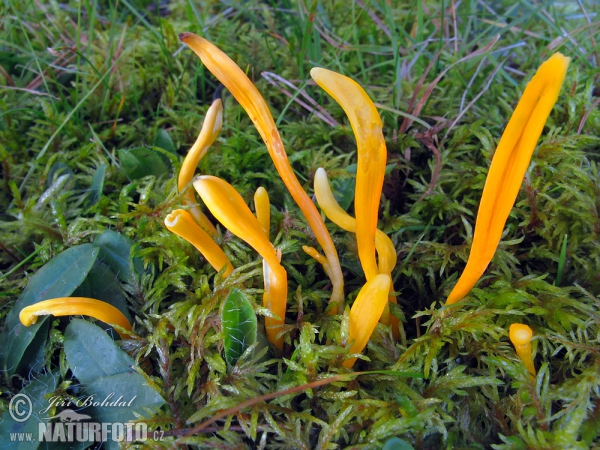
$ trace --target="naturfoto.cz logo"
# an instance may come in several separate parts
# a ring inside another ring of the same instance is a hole
[[[39,422],[37,437],[32,433],[10,433],[10,440],[20,442],[51,442],[55,443],[76,442],[105,442],[110,440],[117,442],[127,442],[153,440],[163,440],[164,432],[160,430],[149,432],[146,423],[99,422],[87,421],[93,418],[89,415],[78,413],[75,409],[67,408],[55,415],[44,419],[46,422]],[[53,397],[49,399],[49,406],[38,412],[43,415],[53,407],[77,407],[82,408],[90,406],[101,407],[130,407],[135,397],[128,401],[123,400],[123,396],[117,397],[112,393],[102,400],[98,400],[91,396],[73,401],[59,397]],[[26,395],[21,393],[14,396],[9,403],[9,412],[12,419],[20,423],[28,420],[33,413],[33,405],[31,399]]]

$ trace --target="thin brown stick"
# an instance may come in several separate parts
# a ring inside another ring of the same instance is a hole
[[[418,117],[421,111],[435,87],[447,72],[456,65],[487,52],[492,48],[499,39],[501,35],[497,34],[486,46],[471,53],[458,60],[454,63],[450,65],[438,75],[435,79],[427,88],[424,94],[411,112],[412,115]],[[413,122],[412,120],[405,118],[399,131],[404,134]],[[429,66],[425,73],[419,81],[418,90],[416,90],[411,101],[411,105],[418,92],[424,80],[424,77],[430,68]],[[432,65],[439,55],[439,52],[431,61],[430,66]]]
[[[598,52],[596,43],[594,37],[594,32],[593,34],[590,29],[590,31],[590,41],[594,50],[594,54],[596,61],[596,67],[600,66],[600,56]],[[578,3],[581,9],[586,20],[591,27],[592,23],[588,14],[581,0],[577,0]]]
[[[586,122],[589,115],[593,109],[597,107],[600,103],[600,98],[598,98],[587,111],[583,115],[578,127],[577,134],[581,134],[581,132]]]
[[[368,8],[366,6],[362,0],[356,0],[359,7],[363,9],[369,16],[381,29],[390,39],[391,37],[391,33],[389,29],[377,15],[372,11]]]
[[[279,89],[285,95],[300,105],[305,109],[333,127],[340,125],[330,114],[302,89],[296,86],[288,80],[274,73],[264,71],[266,72],[261,72],[262,77],[266,79],[268,83]],[[282,84],[288,86],[296,92],[292,93],[281,86]],[[311,105],[309,105],[299,98],[300,97],[304,98]]]
[[[431,178],[430,183],[426,191],[419,197],[418,202],[431,193],[434,189],[441,170],[441,154],[438,148],[434,145],[433,141],[436,137],[430,134],[429,129],[425,136],[420,139],[434,155],[435,159],[435,165],[432,174]]]
[[[456,6],[454,0],[451,0],[451,5],[450,5],[453,22],[454,34],[454,53],[456,57],[458,54],[458,34],[459,34],[457,22],[456,10]]]
[[[343,381],[348,377],[357,376],[364,372],[354,372],[347,374],[334,376],[284,390],[266,394],[243,402],[236,406],[223,411],[217,414],[213,417],[201,423],[197,426],[191,429],[180,430],[185,432],[181,438],[185,438],[201,432],[206,428],[217,421],[248,407],[283,396],[326,385],[338,381]],[[174,435],[179,430],[173,430]]]
[[[32,89],[22,88],[11,86],[0,86],[0,89],[10,90],[21,91],[40,96],[47,96],[52,98],[56,100],[59,100],[59,98],[51,94],[44,92],[37,91]]]
[[[493,80],[498,72],[503,66],[506,60],[498,65],[490,75],[486,81],[484,87],[478,93],[472,101],[468,104],[464,110],[461,110],[456,119],[452,122],[444,136],[443,141],[447,138],[450,132],[453,128],[459,121],[462,117],[477,101],[489,88]]]
[[[8,85],[11,86],[15,86],[15,85],[14,81],[10,75],[5,69],[4,67],[0,65],[0,74],[5,78]]]

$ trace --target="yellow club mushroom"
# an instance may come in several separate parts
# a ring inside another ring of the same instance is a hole
[[[189,207],[189,211],[195,221],[208,233],[214,238],[217,234],[215,227],[208,219],[200,209],[195,198],[193,189],[185,190],[191,182],[199,162],[205,155],[210,147],[214,142],[220,131],[222,126],[222,112],[223,110],[221,98],[216,98],[208,110],[199,135],[195,142],[188,152],[180,170],[178,180],[178,192],[185,191],[182,196],[182,200],[185,205]]]
[[[187,32],[179,34],[179,39],[186,44],[197,54],[208,69],[231,93],[249,115],[266,145],[270,155],[279,174],[294,200],[300,208],[325,254],[327,263],[324,267],[332,282],[332,294],[329,302],[337,304],[339,314],[343,311],[344,296],[343,287],[343,277],[337,251],[322,219],[314,204],[301,186],[293,170],[284,148],[281,138],[267,104],[254,85],[234,61],[212,43],[192,33]]]
[[[269,239],[270,221],[270,203],[267,191],[263,187],[259,187],[255,192],[254,199],[256,217],[262,228],[268,240]],[[276,278],[265,259],[263,259],[263,274],[264,282],[263,305],[272,311],[275,306],[273,301],[273,297],[279,295],[275,289],[279,289]],[[279,263],[281,261],[282,252],[278,248],[276,252]],[[278,312],[285,315],[285,307]],[[271,320],[269,317],[267,321],[269,324]]]
[[[313,68],[310,72],[311,76],[315,82],[338,102],[349,118],[357,143],[357,168],[355,198],[356,234],[359,258],[367,279],[371,279],[379,273],[375,256],[375,237],[378,219],[378,212],[385,172],[387,150],[382,131],[382,122],[375,106],[363,88],[353,80],[341,74],[322,68]]]
[[[515,347],[517,354],[533,378],[536,374],[536,370],[533,361],[532,356],[531,341],[533,333],[530,327],[524,324],[514,323],[509,328],[509,338]]]
[[[270,230],[270,203],[268,194],[265,188],[259,187],[256,191],[254,197],[255,210],[257,219],[261,225],[268,239],[269,238]]]
[[[193,183],[194,187],[211,213],[232,233],[246,242],[258,252],[266,262],[272,275],[265,275],[265,279],[268,283],[267,289],[268,295],[264,298],[267,303],[263,305],[277,316],[277,318],[266,317],[265,322],[267,337],[280,351],[283,347],[283,338],[278,335],[285,320],[285,316],[287,297],[287,273],[280,263],[280,257],[268,239],[260,223],[252,213],[239,193],[228,182],[213,176],[199,176]]]
[[[315,174],[314,186],[317,202],[327,217],[338,226],[348,232],[355,233],[357,228],[357,221],[341,208],[334,196],[329,185],[327,174],[323,168],[318,168]],[[375,247],[377,251],[379,272],[391,276],[391,273],[395,266],[397,260],[396,251],[390,238],[380,230],[376,228],[375,241]],[[380,321],[386,325],[391,325],[393,334],[396,339],[400,339],[399,321],[396,317],[391,315],[389,309],[389,305],[386,305]],[[389,295],[389,301],[395,304],[397,303],[396,296]],[[390,291],[394,290],[393,285],[390,285]]]
[[[339,206],[331,190],[326,171],[322,168],[318,168],[315,174],[314,183],[315,194],[319,205],[327,217],[338,226],[348,232],[356,233],[357,227],[357,220],[351,216]],[[391,273],[396,264],[396,252],[393,243],[385,233],[380,230],[376,229],[375,238],[375,247],[377,251],[379,265],[378,272],[383,273]]]
[[[184,239],[194,246],[207,260],[215,270],[220,271],[225,268],[223,276],[228,277],[234,269],[229,259],[223,251],[213,240],[194,220],[189,212],[178,208],[167,215],[164,222],[168,230]]]
[[[493,158],[485,184],[476,221],[471,251],[464,271],[446,301],[446,305],[451,305],[461,300],[469,292],[485,271],[497,248],[507,219],[514,204],[533,152],[549,115],[557,99],[566,74],[570,59],[559,53],[556,53],[541,65],[527,86],[501,138]]]
[[[391,280],[389,276],[385,274],[379,274],[365,284],[361,289],[350,311],[349,318],[349,333],[348,342],[353,342],[348,352],[352,354],[360,353],[363,350],[376,326],[388,301],[388,293],[390,288]],[[350,368],[355,364],[356,356],[345,360],[343,364],[345,367]]]
[[[41,301],[20,310],[19,319],[24,326],[30,326],[36,323],[38,316],[51,315],[57,316],[80,315],[89,316],[113,326],[117,326],[127,331],[132,331],[131,325],[127,319],[120,310],[106,302],[94,299],[82,297],[65,297]],[[130,335],[126,332],[121,331],[117,328],[115,328],[122,339],[127,339]]]

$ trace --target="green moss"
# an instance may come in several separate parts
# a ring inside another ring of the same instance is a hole
[[[34,272],[67,248],[91,241],[106,228],[118,231],[134,242],[134,254],[143,260],[144,273],[124,286],[139,339],[123,342],[122,347],[136,358],[167,403],[147,424],[171,433],[161,445],[169,448],[187,428],[243,401],[340,373],[346,349],[339,344],[347,334],[347,317],[325,314],[331,285],[323,271],[300,247],[317,243],[280,180],[256,130],[239,105],[226,93],[223,131],[197,171],[222,177],[234,185],[249,204],[256,187],[265,186],[272,200],[272,239],[281,249],[290,281],[284,355],[246,352],[229,372],[223,358],[219,310],[232,286],[245,292],[261,320],[262,274],[260,258],[244,243],[221,228],[218,241],[237,269],[227,280],[215,272],[195,249],[163,228],[164,215],[180,205],[174,174],[196,135],[218,83],[176,36],[181,31],[195,31],[214,41],[246,71],[270,104],[297,176],[310,196],[315,169],[325,166],[341,195],[352,188],[353,175],[345,168],[356,162],[354,138],[342,110],[308,80],[312,66],[327,67],[353,77],[380,104],[389,156],[379,227],[393,239],[399,261],[392,275],[400,304],[391,311],[403,321],[403,338],[395,342],[388,328],[379,324],[355,370],[380,370],[385,372],[348,378],[251,406],[182,441],[196,447],[325,448],[378,448],[395,435],[419,448],[590,448],[598,445],[600,294],[599,262],[600,132],[597,80],[598,5],[594,2],[550,4],[461,2],[453,13],[448,2],[213,2],[168,1],[169,16],[161,16],[152,2],[49,3],[47,12],[30,3],[10,1],[1,6],[3,37],[0,49],[0,156],[3,176],[0,182],[0,317],[4,318]],[[496,255],[477,286],[459,306],[441,307],[467,260],[477,208],[494,149],[526,82],[551,47],[573,58],[563,90],[542,135]],[[167,174],[129,180],[119,163],[118,150],[153,145],[158,129],[167,131],[179,156],[165,159]],[[56,319],[37,367],[59,376],[57,395],[78,395],[62,347],[67,319]],[[341,258],[349,304],[364,283],[354,237],[327,223]],[[264,70],[278,74],[310,94],[343,127],[332,127],[260,76]],[[507,328],[516,321],[532,326],[537,377],[532,381],[508,340]],[[38,374],[24,371],[21,380],[2,378],[1,408]],[[451,64],[432,91],[417,119],[403,134],[399,131],[428,86]],[[89,201],[97,169],[106,167],[101,192],[96,202]],[[499,35],[492,51],[469,60],[461,60]],[[562,281],[555,286],[564,236],[568,236]],[[425,378],[400,377],[388,371],[421,372]],[[428,143],[441,152],[438,164]]]

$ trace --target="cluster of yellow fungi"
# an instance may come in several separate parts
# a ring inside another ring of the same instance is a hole
[[[356,139],[358,156],[354,205],[357,218],[351,216],[339,206],[332,193],[325,170],[319,167],[313,184],[317,201],[325,216],[342,229],[356,234],[359,259],[367,279],[349,311],[348,356],[343,365],[350,368],[364,349],[378,321],[390,326],[395,337],[399,336],[398,318],[390,314],[389,302],[396,303],[391,275],[396,263],[396,251],[390,238],[377,228],[379,204],[385,172],[387,152],[380,117],[374,104],[362,87],[350,78],[323,68],[313,68],[310,73],[314,81],[341,105],[348,117]],[[238,192],[226,181],[210,175],[193,178],[197,165],[217,137],[222,125],[222,102],[217,98],[208,110],[199,135],[185,159],[179,174],[178,186],[185,209],[173,210],[165,219],[165,227],[196,247],[216,271],[227,277],[235,270],[227,256],[215,241],[217,230],[200,209],[190,184],[216,219],[233,234],[248,243],[263,259],[264,292],[263,305],[271,312],[265,319],[267,338],[278,349],[283,349],[284,339],[282,329],[285,319],[288,290],[286,269],[281,265],[281,250],[274,248],[269,239],[270,209],[268,194],[262,187],[257,190],[254,199],[255,217]],[[486,270],[498,246],[506,221],[515,201],[534,149],[565,78],[570,59],[557,52],[541,65],[527,87],[505,130],[493,158],[480,203],[471,250],[465,270],[445,302],[450,306],[464,298]],[[304,251],[322,265],[331,282],[330,314],[344,313],[344,282],[337,252],[320,213],[295,176],[269,108],[257,89],[235,62],[210,42],[192,33],[183,33],[178,37],[197,54],[205,65],[247,112],[262,138],[282,180],[302,212],[324,253],[304,245]],[[117,327],[123,338],[132,327],[119,311],[107,303],[85,298],[61,298],[43,301],[21,310],[20,319],[24,325],[32,325],[39,315],[89,315]],[[510,328],[510,338],[529,372],[535,375],[530,342],[533,333],[527,325],[513,324]]]

